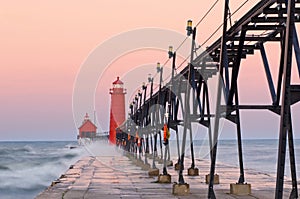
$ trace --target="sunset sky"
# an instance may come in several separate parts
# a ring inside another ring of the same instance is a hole
[[[108,56],[120,49],[129,41],[121,40],[103,54],[97,55],[95,52],[117,37],[131,31],[152,28],[174,32],[174,36],[169,38],[171,43],[165,45],[164,38],[157,38],[157,42],[164,45],[166,51],[169,45],[174,45],[175,49],[181,41],[176,38],[185,37],[186,20],[191,19],[197,23],[215,1],[195,1],[191,0],[179,1],[152,1],[130,0],[121,1],[115,0],[88,1],[68,0],[36,1],[38,0],[18,1],[1,1],[0,12],[0,111],[0,140],[76,140],[78,122],[73,120],[72,97],[77,76],[92,56]],[[100,60],[93,64],[105,71],[99,77],[95,92],[95,105],[98,122],[103,130],[108,130],[109,114],[109,88],[118,75],[124,79],[125,87],[127,82],[129,92],[141,87],[143,81],[147,81],[148,73],[156,74],[155,65],[158,61],[162,63],[167,60],[167,52],[157,44],[152,45],[158,49],[151,49],[141,46],[129,52],[117,55],[111,64],[106,65]],[[240,98],[245,104],[270,102],[270,97],[268,92],[260,54],[251,57],[242,63],[240,82]],[[258,111],[242,112],[242,129],[244,138],[278,138],[279,117],[270,112]],[[223,1],[219,1],[212,13],[197,27],[197,42],[201,45],[221,23],[222,17]],[[272,51],[273,46],[267,46],[267,51],[273,76],[277,78],[278,52]],[[300,118],[300,105],[294,105],[293,112],[295,137],[300,138],[300,124],[295,122],[295,118]],[[221,138],[235,138],[235,133],[231,124],[225,124]],[[258,0],[251,0],[232,18],[233,22],[253,6]],[[238,0],[232,0],[230,4],[232,12],[242,3]],[[297,71],[294,64],[293,75],[293,81],[299,83]],[[221,35],[219,31],[203,48],[210,44]],[[140,34],[138,39],[151,40],[148,36]],[[185,57],[180,57],[178,63],[182,61]],[[129,100],[131,92],[125,98]],[[171,38],[177,39],[172,44]],[[96,74],[95,70],[89,72]],[[169,62],[166,67],[171,67]],[[165,75],[169,75],[168,69]],[[92,111],[86,111],[93,115]]]

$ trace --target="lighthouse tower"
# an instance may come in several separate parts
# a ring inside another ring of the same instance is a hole
[[[126,91],[124,88],[123,82],[117,76],[117,80],[113,82],[113,88],[110,89],[111,99],[110,119],[110,123],[109,140],[112,144],[116,144],[116,128],[120,125],[125,121],[125,97]]]

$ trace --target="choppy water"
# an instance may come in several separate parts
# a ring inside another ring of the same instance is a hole
[[[0,142],[0,198],[8,199],[25,198],[33,198],[40,192],[50,185],[52,181],[56,179],[67,170],[69,166],[79,159],[82,152],[81,148],[71,149],[69,146],[78,144],[75,142]]]
[[[0,199],[14,199],[19,198],[26,199],[32,198],[49,186],[53,180],[57,179],[63,173],[82,156],[89,155],[114,156],[112,148],[105,144],[101,144],[96,146],[85,148],[86,147],[70,149],[70,147],[78,144],[75,142],[0,142]],[[243,140],[244,164],[245,169],[252,169],[261,172],[272,174],[276,174],[277,160],[277,154],[278,140]],[[235,140],[220,140],[218,147],[218,151],[217,162],[234,166],[238,166],[237,144]],[[210,159],[206,142],[194,140],[195,157],[198,159]],[[300,140],[295,140],[295,149],[298,177],[300,173]],[[170,141],[171,149],[171,155],[175,161],[177,156],[176,141]],[[288,154],[287,149],[287,158],[286,175],[290,176]],[[189,141],[187,141],[186,155],[189,156]]]
[[[275,175],[277,170],[278,143],[278,140],[274,139],[259,139],[255,140],[242,140],[243,152],[244,168]],[[217,162],[234,166],[239,166],[237,144],[237,140],[220,140],[218,145],[217,158]],[[200,159],[209,159],[209,148],[207,142],[203,141],[196,140],[194,143],[195,158]],[[297,169],[297,176],[300,176],[300,140],[298,139],[294,141],[296,163]],[[287,147],[286,156],[286,166],[285,175],[290,177],[290,171],[289,152]],[[186,155],[189,156],[190,154],[189,141],[187,141],[187,146]],[[175,141],[172,141],[171,145],[175,148]],[[173,149],[172,156],[177,156]]]
[[[269,139],[267,140],[247,140],[243,141],[244,160],[245,168],[253,169],[257,171],[260,171],[273,174],[276,174],[277,167],[278,147],[278,140]],[[221,145],[224,150],[219,150],[219,157],[221,161],[229,164],[233,164],[230,157],[236,157],[236,166],[238,161],[237,156],[237,148],[236,141],[221,141],[220,147]],[[294,142],[296,163],[297,171],[297,176],[300,176],[300,140],[295,140]],[[287,147],[286,156],[286,166],[285,175],[289,177],[290,175],[290,170],[289,151]],[[229,148],[234,147],[235,151]],[[287,146],[288,148],[288,143]]]

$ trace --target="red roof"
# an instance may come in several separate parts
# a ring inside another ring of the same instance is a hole
[[[78,129],[86,128],[90,129],[91,128],[96,129],[98,128],[94,125],[96,124],[94,124],[89,120],[84,121],[83,123]]]
[[[117,79],[117,80],[112,83],[115,84],[123,84],[123,83],[119,78],[118,76]]]

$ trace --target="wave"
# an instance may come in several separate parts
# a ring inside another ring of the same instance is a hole
[[[78,156],[79,155],[74,153],[71,153],[63,155],[62,159],[63,158],[70,159],[74,158]]]
[[[47,187],[43,184],[39,183],[30,183],[26,185],[16,184],[13,186],[5,185],[0,187],[0,192],[3,193],[7,192],[5,193],[21,192],[25,193],[26,192],[37,192]]]
[[[31,199],[35,197],[37,195],[43,190],[47,188],[45,185],[37,183],[27,183],[27,186],[20,186],[19,187],[20,183],[16,183],[12,185],[1,185],[0,189],[1,197],[1,198],[6,199],[13,199],[18,198],[27,199]]]
[[[12,170],[8,167],[3,165],[0,165],[0,170],[7,170],[5,171],[10,170]]]
[[[36,153],[36,152],[30,145],[26,145],[22,147],[1,147],[0,150],[0,155],[6,155],[16,153],[23,153],[21,152],[30,153]]]
[[[77,148],[74,149],[66,148],[66,144],[76,144],[76,142],[2,142],[0,148],[0,198],[10,199],[11,198],[34,198],[36,195],[49,186],[52,181],[56,179],[69,168],[69,166],[78,160],[82,154],[83,149]]]

